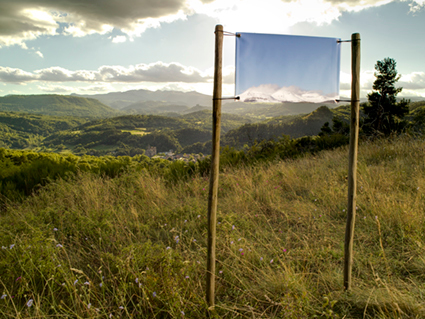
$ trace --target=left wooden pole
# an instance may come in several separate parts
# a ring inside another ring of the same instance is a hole
[[[214,309],[215,303],[215,270],[216,254],[215,250],[216,242],[216,224],[217,202],[219,171],[220,145],[221,106],[222,90],[222,61],[223,39],[223,25],[217,25],[215,29],[215,50],[214,73],[213,106],[213,119],[212,149],[210,178],[208,204],[208,237],[207,260],[207,272],[206,295],[207,302],[210,310]]]

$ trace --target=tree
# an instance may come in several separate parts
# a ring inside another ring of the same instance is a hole
[[[373,84],[373,92],[367,95],[369,103],[364,105],[363,110],[366,115],[363,128],[364,132],[371,134],[377,133],[387,135],[393,132],[399,132],[405,127],[406,123],[403,119],[405,115],[409,112],[409,106],[410,100],[403,99],[397,103],[396,98],[397,94],[401,92],[402,88],[396,88],[395,83],[402,77],[397,73],[396,66],[396,61],[391,58],[386,58],[376,63],[375,68],[376,72],[374,74],[376,78]]]

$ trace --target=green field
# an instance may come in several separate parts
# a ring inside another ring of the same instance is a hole
[[[386,141],[364,142],[359,147],[357,214],[354,245],[353,289],[347,293],[343,289],[344,234],[346,221],[348,149],[344,147],[333,151],[325,151],[293,160],[258,163],[239,167],[223,166],[218,195],[216,307],[211,316],[220,318],[424,318],[425,270],[424,246],[425,204],[425,140],[404,137]],[[200,175],[173,181],[154,171],[129,169],[110,177],[83,172],[72,178],[55,180],[22,202],[4,201],[0,217],[0,292],[0,318],[183,318],[205,318],[207,309],[205,299],[206,265],[208,177]]]

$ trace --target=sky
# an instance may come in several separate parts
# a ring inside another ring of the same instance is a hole
[[[0,0],[0,96],[12,94],[95,94],[138,89],[193,91],[211,95],[213,88],[214,42],[214,29],[217,24],[223,25],[225,31],[315,36],[338,38],[349,41],[352,33],[361,33],[361,97],[371,92],[374,79],[374,66],[377,61],[389,57],[397,60],[397,69],[402,78],[398,83],[403,89],[399,96],[425,97],[425,0],[201,0]],[[234,96],[235,37],[225,36],[223,54],[223,96]],[[350,96],[351,66],[351,52],[350,43],[343,43],[341,47],[341,59],[340,90],[341,96]]]
[[[317,37],[253,33],[238,33],[236,40],[235,83],[235,94],[239,95],[247,90],[261,86],[266,86],[268,91],[271,86],[276,85],[280,88],[294,86],[305,92],[316,91],[321,95],[318,102],[339,99],[340,52],[339,38]]]

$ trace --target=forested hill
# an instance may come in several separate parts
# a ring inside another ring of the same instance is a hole
[[[74,116],[88,118],[104,118],[119,115],[120,113],[114,109],[102,103],[95,99],[71,96],[55,95],[9,95],[4,97],[0,97],[0,111],[13,112],[21,112],[54,116]]]

